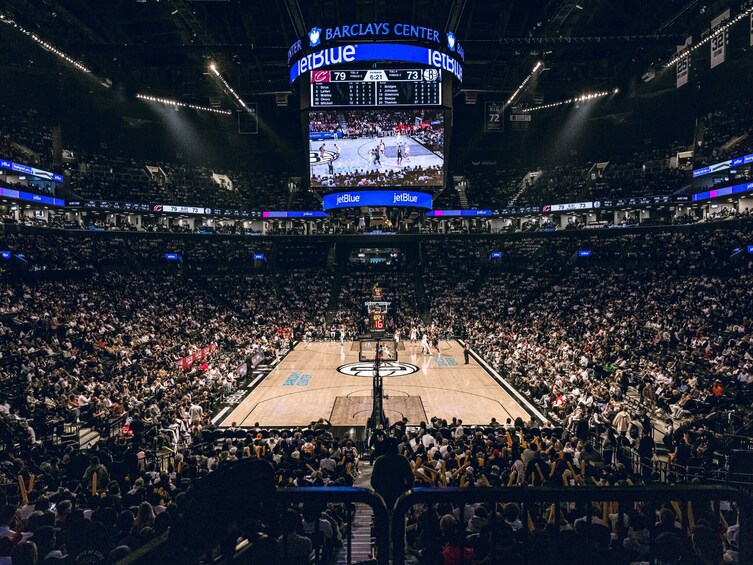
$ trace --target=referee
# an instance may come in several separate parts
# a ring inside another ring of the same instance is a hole
[[[467,340],[464,346],[464,352],[463,350],[464,358],[464,364],[469,364],[470,354],[470,344]]]

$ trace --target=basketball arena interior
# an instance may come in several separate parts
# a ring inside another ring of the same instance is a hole
[[[179,564],[386,565],[753,564],[753,1],[459,0],[3,0],[0,8],[0,565]]]

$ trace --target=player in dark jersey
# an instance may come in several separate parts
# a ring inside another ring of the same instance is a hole
[[[397,148],[397,165],[401,165],[403,157],[402,144],[398,143]]]

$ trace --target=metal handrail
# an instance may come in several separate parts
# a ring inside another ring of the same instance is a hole
[[[551,487],[467,488],[416,488],[404,494],[397,500],[393,514],[392,531],[393,565],[405,564],[405,531],[407,514],[414,505],[450,503],[463,507],[468,504],[479,503],[520,503],[525,508],[533,504],[547,504],[574,503],[587,504],[589,509],[592,502],[618,502],[618,528],[624,529],[623,517],[634,502],[646,502],[663,503],[669,500],[687,502],[713,502],[717,504],[721,501],[733,501],[737,503],[739,515],[739,563],[753,563],[753,497],[734,488],[702,485],[672,486],[661,485],[654,487],[635,486],[631,487]],[[496,512],[490,512],[490,522],[496,518]],[[559,524],[559,513],[555,513],[555,525]],[[687,522],[686,516],[683,516],[684,527]],[[461,560],[464,554],[461,550]]]
[[[373,513],[373,526],[375,557],[378,565],[389,565],[389,541],[390,531],[386,506],[381,496],[370,489],[362,487],[301,487],[295,488],[276,489],[270,500],[285,505],[341,503],[346,504],[362,504],[370,507]],[[131,565],[152,563],[155,556],[169,550],[170,535],[166,533],[138,549],[119,561],[116,565]],[[348,543],[348,557],[351,550],[350,543]]]

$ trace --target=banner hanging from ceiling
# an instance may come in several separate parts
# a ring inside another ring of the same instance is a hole
[[[726,47],[728,30],[726,28],[725,30],[712,36],[710,43],[711,58],[710,59],[710,67],[713,68],[723,63],[726,58]],[[713,34],[718,27],[729,20],[730,14],[730,9],[728,9],[711,21],[711,33]]]
[[[688,51],[682,58],[678,60],[676,67],[676,87],[679,88],[687,84],[689,77],[690,55]],[[685,51],[692,42],[692,37],[688,37],[683,45],[677,46],[677,54]]]

